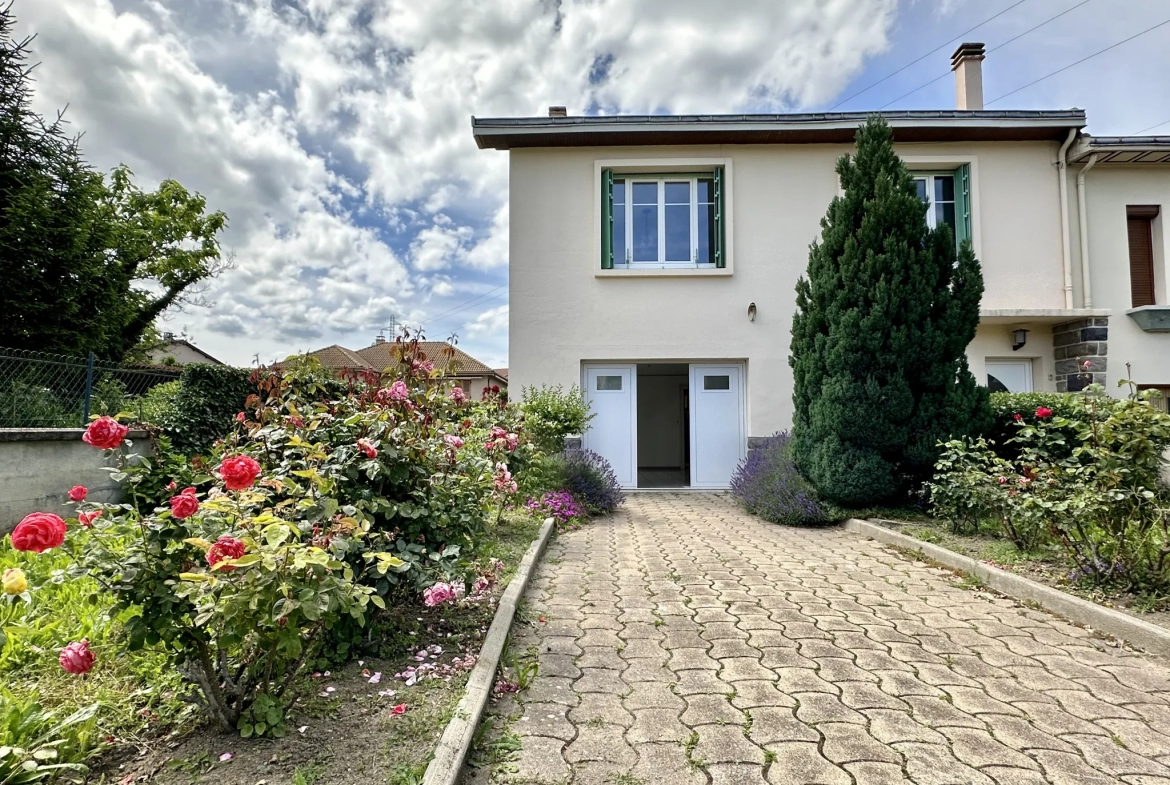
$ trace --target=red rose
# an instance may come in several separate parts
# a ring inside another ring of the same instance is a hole
[[[74,502],[80,502],[84,501],[87,495],[88,491],[85,486],[75,485],[70,490],[68,494],[70,499]]]
[[[129,428],[119,423],[110,416],[102,416],[90,423],[82,439],[86,443],[100,449],[114,449],[121,445],[123,440],[129,431]]]
[[[11,535],[12,546],[17,550],[39,553],[59,546],[63,543],[66,532],[65,521],[53,513],[36,512],[28,515],[16,526]]]
[[[1053,415],[1053,411],[1046,407],[1039,407],[1035,413],[1036,417],[1040,419],[1045,419]]]
[[[377,457],[378,452],[370,440],[363,438],[357,440],[356,444],[358,448],[367,458],[372,460]]]
[[[195,496],[196,490],[192,487],[185,489],[179,494],[168,500],[172,510],[173,517],[180,520],[191,517],[199,509],[199,502]]]
[[[1013,415],[1013,419],[1017,422],[1021,422],[1023,418],[1021,414],[1017,413]]]
[[[94,521],[103,514],[103,510],[95,510],[97,511],[79,513],[78,517],[79,523],[85,528],[91,528]]]
[[[256,479],[261,473],[261,466],[252,458],[243,454],[225,459],[220,465],[218,470],[227,490],[241,490],[252,486]]]
[[[225,535],[218,538],[216,542],[210,547],[206,554],[206,559],[210,567],[217,570],[216,565],[226,559],[240,559],[247,549],[244,543],[230,536]],[[218,568],[220,572],[232,571],[237,568],[232,565],[225,565]]]
[[[95,655],[89,650],[88,641],[83,639],[82,641],[71,643],[62,650],[59,656],[59,662],[63,669],[69,673],[77,675],[88,673],[93,667],[95,663]]]

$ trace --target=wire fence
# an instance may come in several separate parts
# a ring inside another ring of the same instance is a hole
[[[178,384],[181,371],[148,366],[116,365],[97,361],[92,353],[87,357],[68,356],[22,350],[0,348],[0,428],[66,428],[84,427],[92,415],[130,413],[140,422],[153,422]]]

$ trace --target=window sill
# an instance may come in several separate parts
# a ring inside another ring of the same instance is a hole
[[[733,272],[732,268],[691,268],[679,267],[673,268],[633,267],[631,268],[595,269],[595,277],[730,277]]]
[[[1170,332],[1170,306],[1162,305],[1152,305],[1126,310],[1127,315],[1145,332]]]

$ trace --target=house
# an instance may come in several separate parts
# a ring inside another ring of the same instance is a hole
[[[148,356],[151,363],[157,365],[169,365],[210,364],[219,365],[224,364],[184,338],[176,338],[173,333],[164,333],[162,337],[162,343],[149,351]]]
[[[507,391],[507,376],[498,372],[465,352],[444,342],[424,342],[419,343],[421,353],[438,368],[446,372],[446,377],[453,385],[462,387],[469,397],[479,400],[485,389],[496,388],[501,391]],[[382,336],[378,336],[372,345],[355,351],[335,344],[309,353],[325,367],[338,371],[365,371],[380,372],[398,363],[398,358],[393,355],[394,342],[388,341]]]
[[[552,107],[548,117],[472,119],[473,135],[480,148],[510,151],[510,369],[519,384],[581,384],[596,414],[583,445],[607,457],[624,486],[723,488],[753,440],[791,426],[793,384],[788,359],[795,286],[830,200],[839,192],[834,161],[853,150],[854,133],[867,113],[658,116],[568,116],[563,107]],[[1075,390],[1096,381],[1111,389],[1129,373],[1138,385],[1170,387],[1170,290],[1163,216],[1170,203],[1170,138],[1096,139],[1085,133],[1085,111],[983,110],[981,44],[962,44],[953,57],[958,109],[942,111],[882,112],[894,131],[896,149],[916,176],[930,223],[950,222],[958,238],[970,238],[986,277],[981,323],[967,353],[973,374],[995,390]]]

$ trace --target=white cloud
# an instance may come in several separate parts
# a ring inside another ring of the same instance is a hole
[[[465,324],[464,328],[469,336],[480,337],[498,335],[502,333],[506,334],[508,327],[509,306],[505,304],[482,312],[473,320]]]

